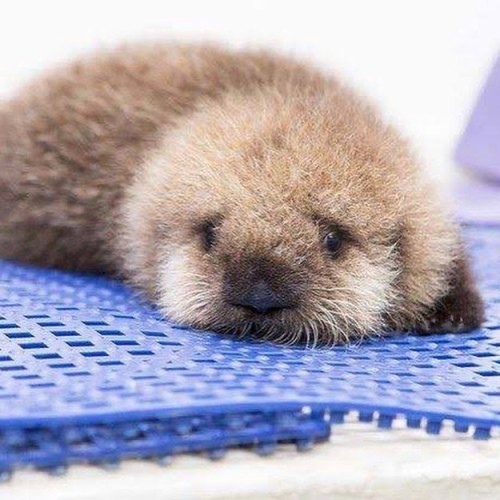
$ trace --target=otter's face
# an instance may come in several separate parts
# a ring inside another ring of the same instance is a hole
[[[381,326],[384,313],[393,298],[392,286],[397,276],[393,243],[368,240],[339,219],[339,214],[325,212],[321,213],[280,201],[253,197],[244,204],[236,202],[219,207],[217,211],[192,216],[174,227],[169,226],[163,236],[166,249],[159,267],[159,302],[170,318],[196,326],[239,334],[251,333],[282,342],[332,342],[375,330]]]
[[[419,324],[426,312],[444,295],[457,241],[455,230],[415,172],[413,161],[392,131],[364,128],[366,137],[354,137],[346,133],[332,137],[331,117],[305,116],[295,124],[267,106],[256,125],[253,116],[239,117],[238,123],[227,123],[235,113],[199,116],[195,124],[170,138],[149,161],[129,193],[126,213],[128,253],[125,257],[130,276],[175,321],[196,327],[241,335],[250,334],[284,343],[299,342],[330,344],[380,332],[384,327],[408,328]],[[427,203],[417,202],[425,192]]]

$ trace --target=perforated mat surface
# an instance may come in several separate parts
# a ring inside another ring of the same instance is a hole
[[[7,472],[25,464],[53,468],[77,461],[110,462],[125,456],[166,456],[184,451],[210,450],[215,457],[230,445],[254,444],[261,453],[268,453],[277,441],[295,441],[300,449],[329,436],[331,423],[340,422],[347,411],[358,411],[360,420],[378,419],[379,426],[387,428],[398,414],[406,417],[409,426],[423,426],[431,433],[439,433],[443,421],[451,420],[459,433],[472,427],[475,438],[488,438],[492,428],[500,424],[500,227],[467,227],[466,232],[487,304],[487,322],[481,330],[462,335],[396,336],[347,347],[311,350],[229,339],[213,333],[187,330],[164,320],[123,286],[100,278],[71,275],[51,270],[38,270],[4,262],[0,264],[0,471]]]

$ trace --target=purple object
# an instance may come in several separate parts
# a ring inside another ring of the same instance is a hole
[[[458,162],[468,167],[478,174],[487,179],[500,183],[500,55],[495,64],[477,103],[467,127],[457,147],[455,157]]]
[[[486,226],[500,226],[500,185],[498,184],[485,182],[481,179],[468,179],[460,182],[454,186],[454,204],[455,212],[459,221],[465,224],[472,224]]]

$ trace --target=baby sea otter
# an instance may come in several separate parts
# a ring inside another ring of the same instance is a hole
[[[88,57],[43,76],[0,107],[0,256],[21,262],[78,271],[117,274],[143,292],[172,319],[190,326],[243,335],[250,334],[285,343],[300,342],[333,344],[394,328],[424,332],[470,329],[479,326],[484,313],[460,241],[458,230],[398,133],[382,121],[373,108],[335,78],[308,65],[261,51],[234,52],[207,45],[146,44],[126,47]]]

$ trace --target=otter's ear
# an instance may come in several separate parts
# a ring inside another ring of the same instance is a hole
[[[465,332],[479,327],[484,320],[484,309],[482,300],[477,290],[467,257],[463,251],[462,251],[458,259],[456,260],[449,279],[449,289],[447,295],[438,300],[418,330],[422,333],[455,332]]]

